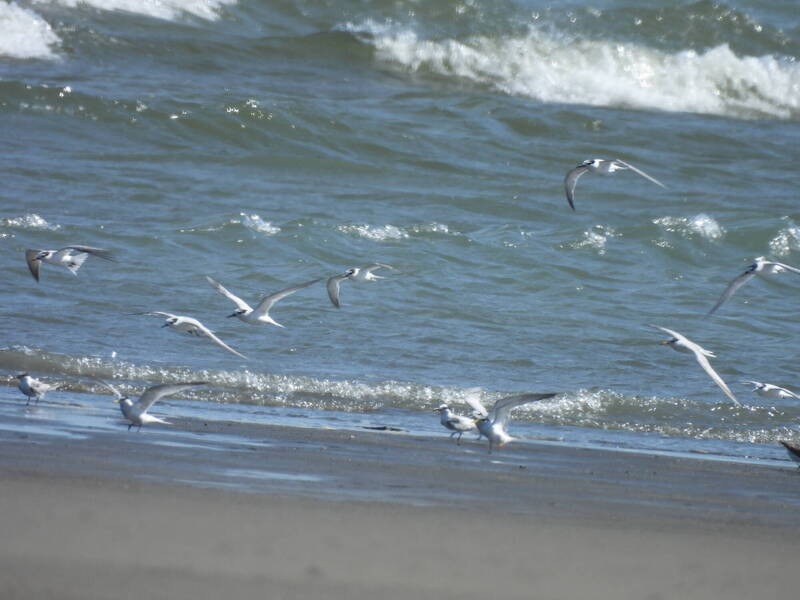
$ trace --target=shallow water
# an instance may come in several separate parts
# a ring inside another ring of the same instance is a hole
[[[558,399],[520,409],[512,433],[571,442],[745,457],[778,457],[777,439],[797,438],[800,403],[757,398],[739,381],[752,378],[794,388],[799,324],[794,314],[800,280],[793,275],[748,283],[711,319],[702,318],[731,280],[761,254],[800,267],[800,214],[794,172],[800,115],[799,18],[791,3],[680,2],[656,9],[645,3],[431,2],[277,2],[172,0],[153,4],[110,0],[0,3],[0,126],[6,150],[0,157],[0,261],[8,276],[1,290],[0,365],[9,384],[20,369],[64,383],[71,393],[102,393],[91,377],[115,378],[135,391],[155,381],[204,379],[213,385],[188,395],[240,420],[287,419],[292,410],[343,428],[361,420],[438,433],[432,408],[483,385],[487,401],[517,391],[559,391]],[[287,328],[254,327],[226,318],[233,305],[206,284],[208,274],[251,302],[282,287],[374,261],[395,266],[379,282],[342,284],[342,309],[332,308],[320,283],[278,303],[272,315]],[[113,264],[90,257],[77,276],[44,264],[41,283],[32,281],[22,258],[25,248],[54,248],[76,243],[112,248],[121,262]],[[666,191],[631,173],[580,179],[574,214],[564,200],[563,175],[580,161],[595,156],[628,160],[667,184]],[[647,323],[676,329],[718,354],[712,362],[746,407],[735,408],[692,359],[656,344],[665,337]],[[127,315],[151,309],[196,316],[251,360],[243,361],[208,342],[164,331],[156,318]]]

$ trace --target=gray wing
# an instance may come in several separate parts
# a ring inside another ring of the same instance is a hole
[[[262,315],[267,314],[270,309],[275,303],[284,298],[321,280],[321,278],[317,278],[317,279],[289,287],[280,291],[267,296],[263,298],[254,310],[255,315]]]
[[[615,162],[619,163],[643,177],[647,179],[665,189],[667,189],[665,185],[653,177],[646,173],[640,169],[626,162],[619,159],[615,159]]]
[[[113,254],[110,250],[80,245],[71,245],[60,249],[59,252],[66,250],[73,250],[77,252],[91,254],[100,258],[111,261],[116,261]]]
[[[25,256],[26,262],[31,273],[34,278],[38,283],[39,280],[39,273],[41,261],[34,258],[39,254],[40,250],[26,249]]]
[[[498,423],[505,427],[511,411],[515,408],[525,404],[554,397],[555,393],[538,394],[528,393],[529,394],[516,395],[499,399],[495,402],[491,415],[493,423]]]
[[[800,274],[800,269],[787,265],[786,264],[773,261],[771,261],[772,263],[773,264],[777,265],[788,271],[795,273]]]
[[[208,382],[189,382],[191,383],[168,384],[163,384],[152,386],[146,390],[135,404],[141,408],[142,412],[147,410],[158,400],[163,397],[197,386],[206,384]]]
[[[473,409],[478,414],[482,417],[487,417],[489,413],[480,400],[480,397],[482,390],[481,386],[467,389],[464,399]]]
[[[128,313],[129,315],[133,315],[142,316],[140,315],[149,316],[157,316],[162,317],[166,319],[171,318],[177,318],[178,316],[173,314],[157,311],[147,311],[149,312]]]
[[[210,277],[206,276],[207,281],[221,294],[236,304],[237,308],[241,310],[247,311],[251,310],[250,306],[240,298],[230,292],[218,282]]]
[[[371,264],[361,267],[361,269],[370,272],[380,268],[386,268],[391,270],[395,270],[395,268],[387,264],[381,263],[371,263]]]
[[[117,399],[122,399],[124,396],[119,391],[116,387],[105,381],[100,379],[94,379],[103,385],[109,389],[110,389]]]
[[[737,406],[741,406],[741,404],[731,391],[727,385],[711,366],[707,358],[702,353],[695,351],[695,356],[698,362],[701,366],[711,378]]]
[[[214,343],[232,353],[246,360],[247,357],[238,352],[226,344],[219,338],[209,329],[204,325],[196,319],[192,319],[199,331],[201,333],[213,341]]]
[[[332,303],[336,308],[340,308],[339,296],[340,282],[349,277],[349,275],[342,274],[336,275],[329,278],[326,285],[329,297]]]
[[[736,277],[727,287],[717,302],[707,314],[706,316],[710,316],[712,314],[728,300],[735,292],[752,278],[755,276],[755,270],[748,270]]]
[[[575,211],[574,202],[574,192],[578,178],[590,169],[586,166],[581,165],[567,172],[564,180],[566,196],[570,207]]]

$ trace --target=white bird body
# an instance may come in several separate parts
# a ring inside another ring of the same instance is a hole
[[[157,311],[152,312],[134,313],[141,315],[165,317],[165,321],[161,328],[167,327],[175,331],[180,332],[199,337],[206,337],[222,348],[244,359],[248,358],[226,344],[209,329],[198,320],[191,317],[183,316]]]
[[[39,401],[47,392],[55,390],[59,388],[59,384],[48,384],[32,377],[27,373],[23,373],[17,376],[19,382],[18,387],[22,393],[28,397],[27,406],[30,402],[31,398],[35,398],[37,405]]]
[[[585,173],[589,172],[604,175],[609,175],[621,170],[630,170],[665,189],[667,187],[656,179],[634,166],[620,159],[609,160],[598,158],[593,159],[587,159],[567,173],[564,180],[566,196],[570,207],[575,211],[574,202],[574,192],[578,179]]]
[[[475,422],[479,432],[489,440],[489,446],[488,453],[492,453],[493,446],[501,447],[514,439],[507,433],[506,428],[512,410],[525,404],[554,397],[555,393],[541,394],[535,394],[531,393],[511,396],[497,400],[491,410],[487,411],[475,393],[470,393],[464,398],[473,408],[478,415],[482,415]]]
[[[263,297],[255,309],[254,309],[239,297],[233,294],[219,283],[210,277],[206,276],[206,278],[212,286],[220,293],[236,304],[237,310],[227,317],[236,317],[246,323],[253,325],[263,325],[268,324],[283,328],[284,326],[277,322],[269,315],[269,311],[276,302],[302,289],[320,281],[320,278],[287,288],[275,293]]]
[[[443,404],[433,411],[440,413],[440,422],[445,428],[451,431],[450,439],[458,434],[457,443],[460,444],[460,440],[463,433],[476,429],[476,424],[474,420],[464,416],[452,413],[448,405]]]
[[[43,250],[27,249],[25,255],[27,264],[31,273],[36,280],[39,281],[39,269],[42,262],[66,268],[75,276],[78,271],[90,254],[106,260],[114,261],[112,253],[109,250],[79,245],[74,245],[62,248],[58,250]]]
[[[785,272],[792,272],[800,275],[800,269],[781,263],[767,260],[764,256],[756,258],[753,263],[741,274],[731,281],[717,302],[707,314],[707,316],[711,315],[729,299],[740,288],[755,276],[767,276],[776,275]]]
[[[340,306],[339,295],[341,282],[345,280],[360,282],[373,281],[385,278],[384,277],[375,275],[373,271],[380,268],[395,269],[392,266],[381,263],[372,263],[372,264],[360,267],[352,268],[347,269],[344,273],[335,275],[327,279],[327,291],[332,304],[338,309]]]
[[[800,396],[787,389],[772,384],[754,381],[744,381],[741,383],[752,385],[754,386],[753,392],[757,393],[760,397],[775,398],[792,398],[800,400]]]
[[[707,357],[715,357],[714,353],[707,350],[678,332],[659,326],[651,325],[665,332],[672,336],[672,339],[660,343],[663,345],[668,345],[676,351],[687,354],[692,354],[703,369],[720,388],[737,406],[741,405],[722,378],[716,372],[711,366]]]
[[[194,382],[174,384],[162,384],[148,387],[136,402],[121,394],[113,385],[98,379],[98,381],[110,389],[114,394],[124,417],[129,422],[128,431],[136,424],[141,431],[142,425],[154,423],[169,424],[169,422],[148,413],[149,408],[157,401],[166,396],[174,394],[193,387],[206,384],[206,382]]]

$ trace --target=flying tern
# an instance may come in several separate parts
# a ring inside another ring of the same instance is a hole
[[[464,416],[455,414],[451,412],[448,404],[442,404],[432,412],[439,412],[441,425],[451,431],[450,439],[457,435],[457,444],[460,444],[460,440],[463,433],[476,429],[475,420]]]
[[[110,250],[79,245],[74,245],[55,250],[44,250],[28,249],[25,253],[26,262],[33,277],[38,283],[40,266],[42,262],[66,268],[75,276],[78,271],[90,254],[106,260],[115,261],[113,255]]]
[[[215,344],[240,357],[246,359],[247,357],[238,352],[226,344],[198,320],[194,318],[185,316],[181,316],[163,312],[153,311],[154,312],[132,313],[138,315],[157,316],[166,318],[162,327],[168,327],[175,331],[182,332],[199,337],[205,336],[212,340]]]
[[[775,398],[792,398],[800,400],[800,396],[794,393],[789,390],[772,384],[754,381],[743,381],[742,383],[746,385],[753,385],[754,389],[750,390],[762,397]]]
[[[494,445],[501,447],[514,439],[507,433],[506,428],[512,410],[525,404],[555,397],[555,393],[538,394],[528,393],[498,399],[488,412],[475,394],[469,394],[464,398],[473,408],[477,415],[475,422],[479,432],[489,440],[488,451],[490,455]]]
[[[219,283],[207,275],[206,277],[209,283],[220,293],[236,304],[237,309],[227,317],[237,317],[242,321],[252,325],[265,324],[269,324],[284,328],[284,326],[272,319],[268,313],[274,304],[280,300],[288,296],[321,280],[317,279],[296,285],[290,287],[264,297],[254,309],[241,299],[229,291]]]
[[[18,375],[19,382],[18,387],[22,393],[28,397],[28,401],[26,402],[26,406],[29,405],[31,398],[35,398],[37,405],[39,401],[47,392],[55,390],[59,388],[61,384],[48,384],[32,377],[26,372]]]
[[[749,266],[746,270],[734,279],[730,283],[714,306],[706,315],[709,316],[725,303],[735,292],[756,275],[769,275],[778,274],[786,271],[800,274],[800,269],[781,263],[767,260],[762,256],[756,258],[753,264]]]
[[[372,273],[377,269],[384,268],[394,270],[394,267],[381,263],[373,263],[360,267],[346,269],[345,273],[334,275],[327,280],[327,289],[329,297],[333,305],[338,308],[340,307],[339,297],[340,283],[346,279],[359,282],[372,281],[385,278]]]
[[[663,188],[667,187],[656,179],[643,171],[626,162],[619,159],[608,160],[596,158],[586,160],[571,170],[567,173],[564,180],[566,195],[569,204],[573,211],[575,210],[574,203],[574,192],[577,181],[583,174],[589,172],[603,174],[611,174],[619,170],[631,170]]]
[[[711,378],[722,390],[738,407],[742,405],[737,399],[723,380],[710,365],[707,357],[715,357],[714,353],[707,350],[678,332],[662,327],[655,325],[650,325],[671,335],[671,339],[661,342],[662,345],[668,345],[675,350],[682,353],[693,354],[695,358],[700,365]]]
[[[148,409],[157,401],[162,398],[196,386],[205,385],[207,382],[194,382],[171,384],[161,384],[149,387],[145,391],[136,402],[120,393],[116,387],[102,380],[96,379],[99,383],[103,384],[113,392],[123,415],[130,423],[128,427],[129,432],[133,425],[138,425],[139,432],[143,424],[153,423],[172,424],[162,419],[148,414]]]

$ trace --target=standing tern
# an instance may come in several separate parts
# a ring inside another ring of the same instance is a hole
[[[237,309],[227,317],[237,317],[242,321],[251,325],[266,324],[271,324],[282,328],[285,327],[271,318],[268,313],[271,307],[280,300],[288,296],[321,280],[317,279],[296,285],[290,287],[264,297],[254,309],[241,299],[229,291],[219,283],[207,275],[206,278],[209,283],[220,293],[236,304]]]
[[[571,170],[567,173],[564,180],[566,195],[569,204],[573,211],[575,210],[574,203],[574,192],[578,178],[587,172],[597,173],[606,175],[611,174],[618,170],[631,170],[654,183],[666,189],[666,186],[656,179],[643,171],[626,162],[619,159],[608,160],[596,158],[586,160]]]
[[[699,364],[711,378],[722,390],[738,407],[742,405],[737,399],[723,380],[710,365],[707,357],[716,357],[713,352],[708,351],[698,344],[679,333],[675,331],[655,325],[650,325],[661,330],[672,336],[672,339],[660,342],[663,345],[668,345],[675,350],[682,353],[693,354]]]
[[[61,384],[48,384],[39,380],[35,379],[26,372],[16,376],[19,380],[18,389],[29,398],[25,405],[28,406],[32,397],[36,399],[36,405],[39,401],[47,392],[55,390],[59,388]]]
[[[432,412],[439,412],[441,425],[451,431],[450,439],[457,435],[457,444],[460,445],[460,439],[464,433],[476,429],[475,420],[464,416],[455,414],[451,412],[448,404],[442,404]]]
[[[735,292],[756,275],[769,275],[778,274],[786,271],[800,274],[800,269],[781,263],[767,260],[762,256],[756,258],[754,263],[732,281],[725,290],[717,302],[707,314],[709,316],[725,303]]]
[[[340,307],[339,297],[340,283],[346,279],[359,282],[372,281],[385,278],[372,273],[377,269],[384,268],[394,270],[394,267],[381,263],[373,263],[360,267],[346,269],[345,273],[334,275],[327,280],[327,289],[329,297],[333,305],[338,308]]]
[[[244,359],[248,358],[241,354],[226,344],[198,320],[194,318],[185,316],[181,316],[163,312],[153,311],[154,312],[132,313],[138,315],[157,316],[166,318],[162,327],[168,327],[175,331],[182,332],[199,337],[207,337],[219,346],[236,355]]]
[[[784,446],[787,452],[790,459],[798,464],[798,468],[800,468],[800,446],[795,445],[791,443],[784,441],[780,441],[779,443]]]
[[[492,453],[493,444],[501,447],[514,439],[507,433],[506,428],[512,410],[525,404],[555,397],[555,393],[538,394],[529,393],[502,398],[497,400],[491,410],[487,411],[475,394],[469,394],[464,398],[473,408],[478,415],[475,422],[478,429],[489,441],[488,454]]]
[[[145,391],[136,402],[120,393],[116,387],[102,380],[96,379],[99,383],[103,384],[113,392],[119,405],[124,418],[130,422],[128,428],[129,432],[133,425],[138,425],[137,432],[141,430],[142,425],[150,423],[172,424],[164,420],[147,413],[148,409],[157,401],[162,398],[196,386],[204,385],[208,382],[194,382],[171,384],[161,384],[149,387]]]
[[[789,390],[772,384],[754,381],[743,381],[742,383],[746,385],[751,385],[756,386],[750,391],[757,393],[760,397],[777,398],[792,398],[800,400],[800,396],[794,393]]]
[[[32,275],[37,282],[39,281],[39,272],[41,263],[43,262],[66,268],[75,276],[77,272],[90,254],[106,260],[113,261],[115,260],[110,250],[79,245],[73,245],[56,250],[44,250],[28,249],[25,253],[26,262]]]

